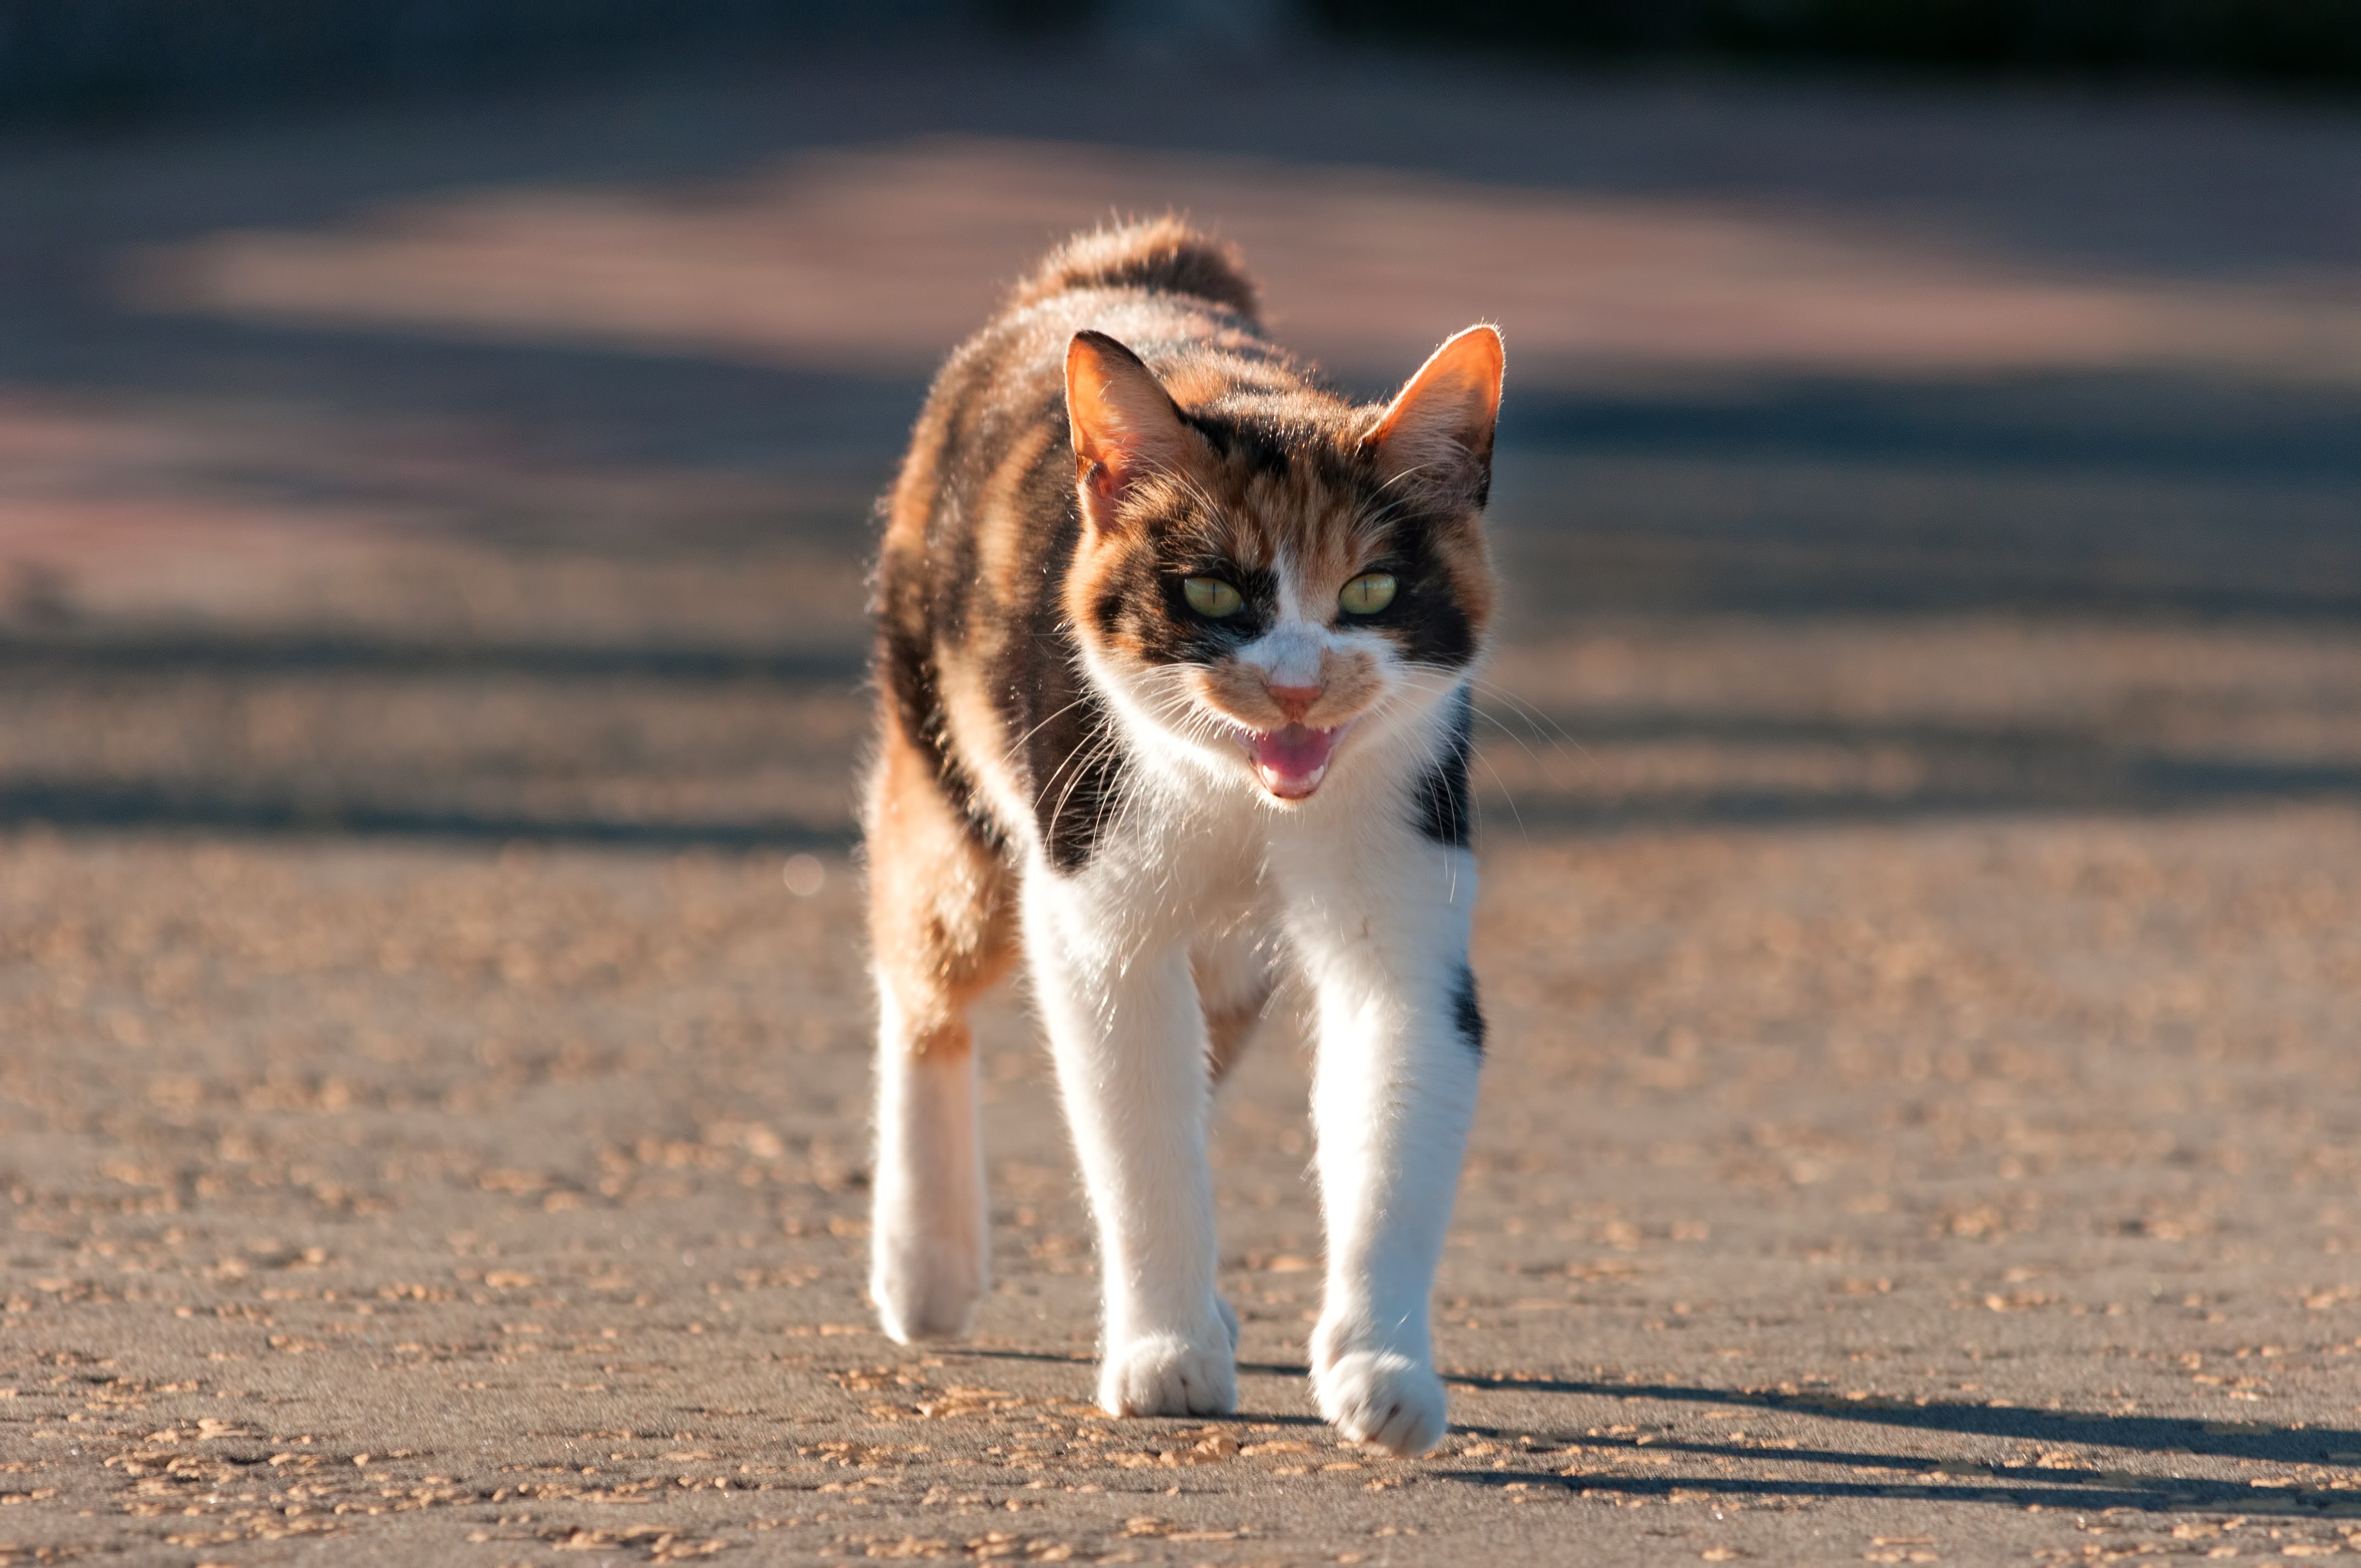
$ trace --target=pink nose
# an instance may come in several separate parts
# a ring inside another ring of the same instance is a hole
[[[1267,689],[1289,722],[1301,722],[1304,715],[1323,694],[1324,687],[1316,685],[1303,686],[1271,685]]]

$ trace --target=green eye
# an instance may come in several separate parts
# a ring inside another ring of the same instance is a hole
[[[1237,613],[1243,607],[1243,597],[1234,586],[1218,578],[1193,576],[1185,579],[1183,585],[1184,596],[1192,610],[1210,619],[1224,619]]]
[[[1368,573],[1356,578],[1345,586],[1339,596],[1339,604],[1345,613],[1356,615],[1374,615],[1385,609],[1395,598],[1398,585],[1395,576],[1386,573]]]

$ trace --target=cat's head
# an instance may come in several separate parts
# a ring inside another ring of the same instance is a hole
[[[1068,349],[1067,395],[1083,521],[1064,606],[1093,674],[1141,734],[1213,773],[1250,780],[1276,802],[1308,799],[1331,773],[1428,715],[1483,650],[1495,592],[1479,519],[1487,496],[1504,354],[1497,331],[1479,325],[1453,337],[1386,406],[1356,409],[1301,388],[1284,373],[1224,356],[1170,367],[1169,386],[1131,351],[1103,333],[1079,333]]]

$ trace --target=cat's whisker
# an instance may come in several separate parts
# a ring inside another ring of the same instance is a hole
[[[1074,775],[1047,820],[1054,822],[1062,817],[1065,805],[1083,776],[1105,747],[1115,743],[1115,722],[1111,719],[1092,727],[1036,790],[1031,807],[1038,818],[1042,802],[1071,768]],[[1060,715],[1096,699],[1096,690],[1078,646],[1069,655],[1073,676],[1085,694],[1059,711]],[[1024,737],[1027,740],[1050,720],[1045,720]],[[1009,750],[1020,751],[1021,744]]]
[[[1037,817],[1043,800],[1070,769],[1075,770],[1075,778],[1067,787],[1067,797],[1080,781],[1081,774],[1093,759],[1085,755],[1108,742],[1112,723],[1093,725],[1067,752],[1064,757],[1042,782],[1032,801],[1032,806]],[[1066,796],[1061,796],[1059,808],[1053,811],[1049,819],[1054,821],[1062,808]],[[1084,759],[1078,766],[1076,759]]]
[[[1516,790],[1510,786],[1498,766],[1480,748],[1471,749],[1471,755],[1483,765],[1517,821],[1521,836],[1530,842],[1530,834],[1522,820]],[[1439,696],[1448,696],[1463,680],[1469,688],[1482,692],[1484,684],[1462,677],[1446,680],[1430,676],[1433,684],[1423,683],[1415,676],[1404,675],[1403,685]],[[1470,707],[1473,717],[1492,724],[1538,764],[1543,756],[1510,726],[1480,707]],[[1471,795],[1471,806],[1481,806]],[[1554,750],[1556,743],[1543,739]],[[1586,751],[1584,762],[1592,762]],[[1569,743],[1582,749],[1569,738]]]
[[[1491,775],[1509,806],[1517,824],[1521,838],[1530,844],[1530,835],[1522,820],[1521,811],[1513,790],[1510,788],[1495,764],[1480,751],[1477,750],[1474,753],[1476,760],[1481,762]],[[1471,808],[1481,809],[1472,793],[1469,797]]]
[[[1062,817],[1065,807],[1089,771],[1106,752],[1112,742],[1102,733],[1094,733],[1082,743],[1075,747],[1049,776],[1034,803],[1036,815],[1039,817],[1041,802],[1062,777],[1066,782],[1056,805],[1048,813],[1045,820],[1053,825]]]
[[[1570,748],[1585,766],[1596,768],[1598,759],[1580,740],[1532,705],[1494,684],[1458,673],[1436,674],[1427,678],[1439,683],[1420,688],[1445,695],[1454,685],[1464,684],[1476,695],[1498,702],[1526,725],[1532,737],[1550,749]],[[1527,739],[1498,714],[1480,705],[1474,709],[1476,717],[1496,728],[1538,762],[1543,759]],[[1417,684],[1416,677],[1405,677],[1406,684]],[[1555,735],[1543,733],[1544,725]]]
[[[1062,819],[1068,804],[1086,775],[1104,758],[1113,754],[1119,749],[1120,740],[1111,724],[1096,732],[1085,748],[1069,755],[1069,764],[1077,754],[1082,756],[1081,762],[1072,767],[1071,776],[1047,820],[1054,824]],[[1093,818],[1093,842],[1096,842],[1098,828],[1104,820],[1105,795],[1100,796],[1100,809]],[[1059,772],[1067,772],[1062,764]]]
[[[1587,749],[1571,733],[1537,706],[1488,680],[1471,675],[1466,678],[1472,689],[1507,705],[1538,730],[1543,728],[1554,732],[1554,739],[1587,754]]]
[[[1095,693],[1086,689],[1083,695],[1062,706],[1029,728],[1009,743],[1008,750],[1013,753],[1020,751],[1027,741],[1057,719],[1095,699]]]

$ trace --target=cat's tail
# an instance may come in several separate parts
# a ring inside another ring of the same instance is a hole
[[[1191,297],[1226,307],[1258,327],[1258,292],[1234,247],[1196,232],[1176,215],[1169,214],[1081,233],[1052,252],[1009,296],[1009,309],[1021,309],[1064,292],[1091,289],[1136,289]]]

